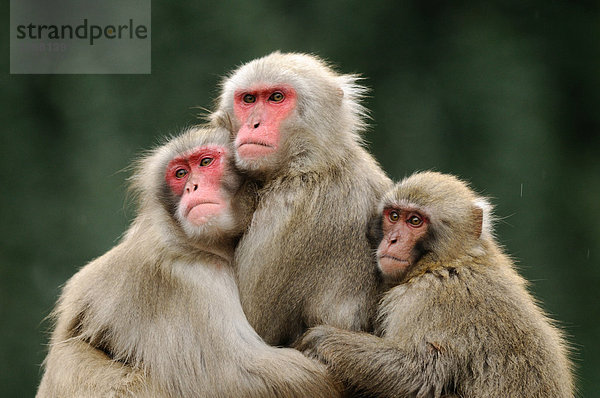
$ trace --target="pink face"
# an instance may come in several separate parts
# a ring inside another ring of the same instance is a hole
[[[384,276],[395,278],[401,277],[418,259],[419,254],[415,248],[418,241],[426,234],[429,224],[429,220],[425,215],[414,209],[400,208],[391,207],[384,210],[383,215],[383,238],[377,251],[379,266]]]
[[[296,92],[291,86],[285,85],[268,86],[264,85],[259,85],[247,90],[237,90],[234,95],[234,112],[241,125],[235,140],[235,146],[238,156],[243,159],[254,159],[264,157],[276,152],[280,146],[281,138],[281,124],[290,114],[296,106],[297,98]]]
[[[215,145],[197,147],[189,154],[175,158],[168,163],[165,179],[172,192],[180,197],[179,210],[184,218],[194,225],[201,225],[207,222],[210,218],[220,214],[226,207],[227,203],[221,191],[221,184],[226,165],[227,148]]]

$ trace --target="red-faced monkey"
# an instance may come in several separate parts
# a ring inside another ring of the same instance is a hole
[[[235,243],[249,219],[251,198],[240,198],[240,178],[230,164],[230,133],[223,129],[193,128],[153,152],[138,163],[132,182],[139,199],[138,215],[120,243],[107,253],[85,266],[67,282],[54,313],[56,323],[38,397],[243,397],[337,397],[336,387],[327,378],[324,366],[294,350],[271,347],[264,343],[247,322],[240,304],[231,262]]]
[[[491,232],[490,205],[455,177],[432,172],[413,175],[401,182],[384,197],[381,207],[383,237],[377,251],[379,271],[392,286],[383,299],[379,311],[381,326],[380,337],[362,333],[354,333],[325,326],[317,327],[307,332],[299,348],[325,362],[333,373],[361,396],[380,397],[458,397],[470,398],[543,397],[574,397],[571,367],[567,354],[567,346],[561,332],[536,304],[527,290],[525,281],[515,270],[512,261],[501,251]]]
[[[269,344],[290,345],[308,327],[324,323],[351,330],[368,330],[375,313],[377,300],[377,279],[369,236],[369,226],[379,200],[392,184],[372,156],[363,147],[359,134],[364,127],[364,109],[358,102],[365,89],[357,84],[356,76],[338,74],[317,57],[301,54],[277,52],[243,65],[224,81],[217,111],[212,120],[233,130],[236,165],[261,183],[258,205],[249,228],[236,248],[235,261],[242,304],[250,323]]]

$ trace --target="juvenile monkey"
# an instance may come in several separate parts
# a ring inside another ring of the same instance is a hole
[[[379,271],[392,287],[383,298],[379,311],[381,324],[380,337],[362,333],[354,333],[325,326],[317,327],[307,332],[298,348],[326,363],[333,374],[361,396],[378,397],[503,397],[574,397],[572,366],[567,355],[567,346],[561,332],[536,304],[526,288],[526,282],[515,270],[512,262],[497,245],[491,231],[490,206],[487,201],[473,193],[466,184],[452,176],[431,172],[414,174],[395,186],[384,198],[380,207],[383,235],[377,253]]]
[[[104,255],[86,265],[66,283],[54,313],[56,324],[37,397],[258,397],[337,397],[338,393],[334,384],[328,380],[324,366],[294,350],[269,347],[253,330],[243,314],[231,264],[235,243],[248,221],[252,210],[251,198],[239,197],[241,179],[230,165],[230,133],[223,129],[193,128],[150,153],[137,164],[132,183],[139,200],[138,215],[120,243]]]
[[[358,103],[365,89],[357,84],[357,76],[338,74],[317,57],[304,54],[275,52],[265,57],[251,61],[233,72],[224,82],[217,111],[213,115],[213,121],[232,130],[234,134],[235,161],[239,168],[261,183],[258,205],[249,228],[241,240],[235,252],[235,263],[243,308],[251,324],[268,343],[275,345],[290,345],[309,327],[324,323],[351,330],[369,330],[375,313],[377,300],[377,280],[369,237],[369,224],[374,216],[377,202],[392,184],[372,156],[363,147],[359,133],[363,130],[365,109]]]

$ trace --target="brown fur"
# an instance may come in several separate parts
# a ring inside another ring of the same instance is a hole
[[[121,242],[110,251],[85,266],[67,282],[53,314],[56,324],[37,397],[212,397],[338,397],[335,386],[328,380],[324,367],[293,350],[274,348],[265,344],[247,322],[241,307],[231,263],[235,239],[245,227],[244,206],[251,201],[236,194],[241,180],[229,167],[222,180],[232,205],[218,222],[207,224],[192,237],[183,230],[168,203],[164,179],[166,165],[170,159],[205,144],[229,145],[229,133],[222,129],[194,128],[154,151],[139,162],[132,182],[140,201],[138,215]]]
[[[386,195],[381,206],[415,206],[431,217],[429,236],[423,244],[424,254],[399,284],[388,291],[380,306],[381,337],[345,331],[329,327],[317,327],[306,334],[299,348],[325,362],[336,376],[364,396],[379,397],[522,397],[574,397],[572,366],[567,355],[567,345],[561,332],[539,307],[528,292],[525,280],[515,271],[513,263],[499,248],[492,235],[490,223],[490,207],[485,200],[477,196],[462,182],[451,176],[428,172],[413,175],[400,183]]]
[[[274,53],[243,65],[225,80],[218,109],[212,117],[215,122],[237,131],[241,125],[233,113],[233,92],[259,83],[264,84],[288,83],[296,90],[298,97],[296,110],[284,122],[281,129],[282,143],[277,155],[268,161],[251,164],[237,158],[237,165],[262,184],[259,194],[259,202],[250,226],[236,249],[235,258],[242,305],[251,324],[268,343],[278,345],[290,344],[308,327],[324,323],[352,330],[369,330],[376,306],[377,279],[372,252],[368,238],[369,227],[377,202],[392,184],[372,156],[364,149],[359,135],[364,127],[364,108],[358,103],[365,89],[357,84],[355,76],[338,74],[321,60],[311,55]]]

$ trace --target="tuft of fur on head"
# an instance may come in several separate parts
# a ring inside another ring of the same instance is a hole
[[[367,111],[360,102],[368,90],[358,83],[360,76],[350,74],[339,74],[328,64],[317,56],[299,53],[286,53],[274,52],[264,57],[253,60],[241,66],[224,79],[221,86],[221,94],[217,101],[217,110],[211,117],[212,123],[237,131],[240,127],[234,113],[234,94],[236,90],[250,88],[259,84],[277,85],[282,84],[290,85],[296,90],[297,100],[296,117],[290,117],[294,122],[282,124],[282,131],[287,131],[287,153],[293,157],[301,157],[303,153],[325,148],[330,153],[312,154],[313,158],[331,159],[334,148],[340,148],[340,156],[346,143],[363,143],[360,135],[366,127]]]
[[[139,219],[143,214],[152,224],[161,229],[161,234],[166,241],[185,241],[180,236],[185,235],[188,241],[200,240],[204,244],[217,242],[238,232],[239,226],[231,211],[225,211],[202,225],[197,226],[190,223],[182,216],[177,207],[178,199],[171,191],[165,181],[165,177],[167,165],[173,158],[190,153],[198,147],[206,145],[218,145],[231,148],[230,131],[220,128],[193,126],[183,131],[179,136],[170,138],[163,144],[145,154],[133,165],[134,173],[129,179],[130,184],[129,188],[138,205],[138,214],[137,223],[143,222]],[[229,180],[225,179],[223,189],[233,197],[241,181],[240,177]]]
[[[492,207],[487,199],[476,194],[467,183],[452,175],[428,171],[413,174],[395,185],[384,197],[380,205],[380,213],[385,208],[392,206],[412,207],[423,211],[430,221],[429,239],[435,248],[434,252],[446,254],[454,258],[464,252],[476,255],[482,251],[482,242],[487,241],[493,238],[492,223],[493,225]]]

